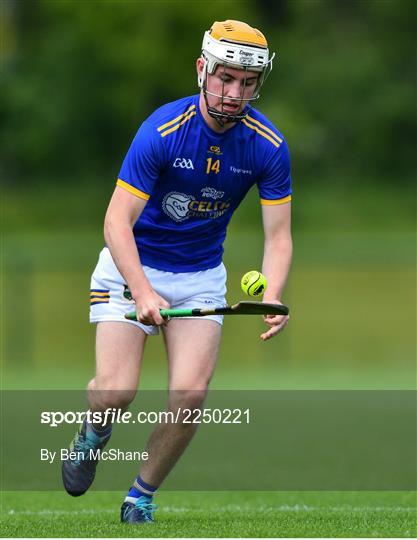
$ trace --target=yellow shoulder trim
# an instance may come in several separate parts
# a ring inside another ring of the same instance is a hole
[[[264,132],[259,129],[253,125],[249,124],[246,119],[242,119],[242,123],[248,127],[248,128],[252,129],[259,134],[268,140],[275,146],[278,148],[279,148],[280,144],[275,140]]]
[[[116,183],[116,185],[124,189],[134,195],[144,200],[149,200],[150,196],[144,192],[143,192],[124,181],[120,179],[118,179]]]
[[[278,205],[290,202],[292,198],[291,194],[281,199],[274,200],[260,199],[261,205],[271,206],[272,205]]]
[[[184,117],[195,108],[195,104],[194,104],[188,108],[184,113],[178,116],[172,120],[164,124],[157,128],[158,133],[159,132],[163,131],[166,127],[168,127],[182,119]]]
[[[164,137],[169,134],[178,129],[182,125],[189,120],[195,115],[196,115],[196,111],[193,111],[183,118],[183,120],[174,126],[161,133],[161,137]]]
[[[245,117],[251,122],[257,125],[262,128],[262,129],[268,133],[275,139],[280,143],[284,142],[283,141],[279,136],[266,126],[260,122],[248,115]]]

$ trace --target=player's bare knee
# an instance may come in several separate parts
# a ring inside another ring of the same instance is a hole
[[[203,405],[207,392],[207,388],[203,389],[197,390],[170,390],[169,400],[170,410],[177,411],[178,409],[197,410]]]
[[[136,391],[130,390],[120,390],[108,389],[100,392],[100,398],[103,409],[114,408],[123,410],[127,408],[133,400],[136,394]]]
[[[121,389],[116,386],[112,380],[103,380],[97,381],[97,377],[88,384],[88,398],[91,409],[103,411],[110,408],[126,410],[135,397],[136,393],[136,390],[130,389]]]
[[[94,378],[89,381],[89,382],[87,386],[87,397],[89,405],[89,407],[92,411],[96,411],[101,410],[100,401],[96,398],[98,398],[98,394],[96,391],[96,387],[95,380]]]

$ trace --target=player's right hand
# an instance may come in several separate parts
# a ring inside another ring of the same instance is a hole
[[[134,298],[136,305],[136,312],[137,320],[143,324],[161,326],[167,323],[167,320],[160,315],[160,309],[168,309],[171,305],[153,290],[145,294],[141,294],[136,298]]]

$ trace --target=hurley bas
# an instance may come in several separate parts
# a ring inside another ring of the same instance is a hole
[[[74,460],[85,460],[122,461],[147,461],[149,457],[148,452],[132,451],[125,451],[118,449],[111,449],[107,450],[97,449],[90,449],[86,454],[81,451],[74,451],[62,448],[60,451],[60,457],[61,461],[69,459]],[[40,457],[41,461],[48,461],[48,463],[54,463],[59,451],[51,451],[47,449],[40,449]]]

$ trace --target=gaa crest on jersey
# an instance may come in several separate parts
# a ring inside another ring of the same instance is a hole
[[[179,168],[193,169],[195,168],[191,159],[177,157],[174,161],[173,163],[173,167],[176,168],[181,167]]]
[[[194,197],[190,195],[178,192],[169,192],[164,198],[162,202],[162,206],[164,213],[177,222],[182,222],[188,218],[189,211],[189,207],[190,203],[194,200]]]

